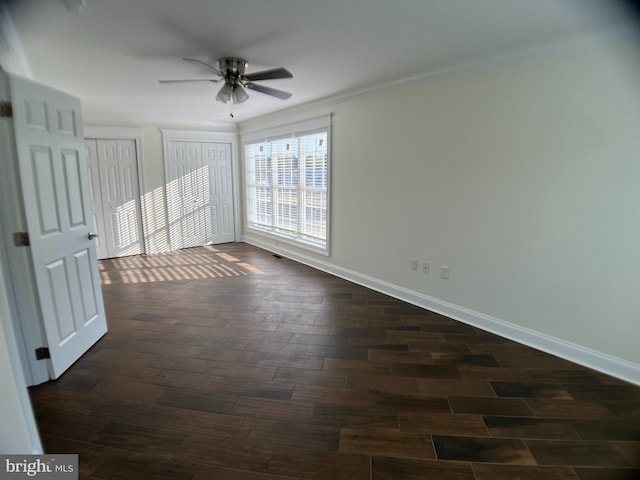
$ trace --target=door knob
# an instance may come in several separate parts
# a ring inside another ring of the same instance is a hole
[[[98,234],[96,233],[89,233],[88,235],[88,239],[90,240],[94,240],[93,239],[98,237]]]

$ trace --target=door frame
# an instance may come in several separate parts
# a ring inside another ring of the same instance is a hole
[[[137,172],[138,176],[139,201],[136,206],[139,210],[139,226],[142,237],[141,241],[142,245],[143,254],[149,252],[150,248],[148,244],[149,240],[146,228],[149,223],[146,217],[147,211],[144,207],[144,198],[145,194],[144,183],[144,170],[142,151],[142,129],[137,127],[102,126],[91,125],[84,125],[84,139],[109,140],[133,140],[135,143]]]
[[[165,200],[167,196],[166,188],[168,184],[170,176],[169,155],[169,142],[173,141],[194,142],[227,143],[231,145],[231,163],[232,185],[233,210],[234,218],[233,226],[234,236],[234,241],[238,241],[239,235],[242,230],[240,196],[239,153],[239,135],[235,133],[204,131],[185,130],[165,129],[160,129],[162,134],[163,142],[163,154],[165,181]],[[173,251],[176,248],[171,243],[172,239],[169,237],[169,242]],[[168,204],[165,207],[168,213]]]

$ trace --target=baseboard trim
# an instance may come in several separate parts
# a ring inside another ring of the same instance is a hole
[[[640,386],[640,365],[570,342],[502,320],[401,287],[300,253],[280,244],[276,245],[246,234],[241,241],[283,256],[309,266],[412,304],[424,308],[489,332],[607,374]]]

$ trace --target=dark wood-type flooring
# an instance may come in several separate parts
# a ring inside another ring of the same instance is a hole
[[[239,480],[345,479],[606,480],[640,478],[640,388],[400,301],[246,244],[229,244],[155,255],[100,261],[109,332],[58,380],[29,389],[44,446],[48,453],[79,453],[82,478],[104,479]]]

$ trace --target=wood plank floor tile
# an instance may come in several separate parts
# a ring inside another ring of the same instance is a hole
[[[474,463],[472,466],[476,480],[580,480],[572,468],[557,467],[523,466],[479,463]]]
[[[571,426],[580,436],[583,440],[613,440],[640,441],[640,420],[575,420],[570,422]]]
[[[165,392],[158,400],[157,403],[164,406],[184,408],[194,410],[206,411],[216,413],[230,413],[236,402],[237,396],[228,394],[209,391],[203,391],[189,390],[182,388],[177,388],[169,387]],[[170,416],[176,410],[172,410]]]
[[[433,441],[437,457],[441,460],[449,460],[475,462],[504,463],[523,465],[534,465],[536,462],[523,440],[481,437],[470,437],[439,435],[433,435]]]
[[[501,398],[450,396],[449,400],[453,413],[462,413],[488,415],[525,416],[532,416],[533,414],[523,399]]]
[[[167,456],[162,456],[143,454],[119,450],[109,450],[100,464],[96,466],[92,473],[92,478],[108,480],[113,479],[137,478],[153,480],[190,480],[196,472],[197,465]],[[123,475],[122,472],[127,472],[128,477]]]
[[[215,437],[243,439],[249,438],[250,433],[256,420],[251,417],[237,416],[225,414],[221,414],[204,411],[177,408],[175,412],[162,428],[166,429]]]
[[[542,399],[526,399],[527,404],[536,416],[552,418],[585,419],[591,418],[596,419],[601,419],[614,418],[615,415],[607,405],[601,402],[584,402],[572,400]]]
[[[397,377],[368,372],[362,373],[358,371],[351,371],[347,373],[346,388],[377,390],[383,391],[388,390],[392,390],[399,393],[418,393],[418,383],[416,378],[406,377]]]
[[[640,476],[640,469],[624,468],[601,468],[576,468],[574,469],[580,480],[637,480]]]
[[[179,445],[186,437],[186,433],[177,431],[124,423],[118,422],[109,422],[91,441],[91,443],[119,449],[155,455],[170,455],[175,451],[176,445]]]
[[[407,411],[401,411],[398,415],[398,419],[400,430],[404,432],[468,436],[489,436],[489,433],[480,415],[439,413]]]
[[[571,384],[566,386],[566,388],[573,398],[580,401],[603,401],[607,400],[620,401],[634,401],[640,403],[640,390],[637,386],[629,385],[578,385]]]
[[[93,438],[110,422],[106,419],[89,415],[76,414],[45,407],[39,410],[38,420],[38,424],[41,430],[54,433],[57,437],[63,437],[82,442],[88,442]]]
[[[280,421],[257,419],[248,437],[251,441],[284,446],[293,447],[298,449],[325,452],[337,452],[340,442],[340,429],[337,427],[331,427],[309,424]]]
[[[342,428],[340,436],[340,452],[375,456],[383,454],[389,457],[431,459],[435,458],[433,446],[430,435],[410,433],[393,430],[377,428]]]
[[[576,431],[572,428],[572,424],[562,419],[548,419],[528,417],[483,416],[483,419],[491,435],[497,437],[523,438],[528,439],[564,439],[571,440],[580,438]]]
[[[630,465],[628,461],[620,451],[610,442],[590,442],[555,440],[526,440],[526,443],[539,465],[601,466],[616,467],[629,467]]]
[[[469,379],[429,379],[417,378],[418,390],[422,393],[431,395],[458,396],[468,396],[495,397],[496,395],[490,384],[486,381]]]
[[[451,411],[449,403],[446,397],[431,396],[423,394],[403,393],[404,394],[392,392],[372,390],[370,393],[370,401],[374,405],[390,407],[404,411],[420,411],[431,412],[450,413]]]
[[[273,475],[234,469],[208,466],[199,466],[195,475],[192,480],[265,480],[300,480],[300,477],[280,476]]]
[[[255,398],[239,397],[229,414],[267,419],[305,423],[310,423],[313,413],[313,405],[294,401],[287,401],[273,400],[261,398]]]
[[[106,398],[101,400],[97,400],[92,404],[91,413],[92,416],[130,423],[154,427],[160,427],[164,425],[174,412],[175,410],[169,406],[124,400],[115,398]]]
[[[510,382],[503,382],[494,381],[490,382],[498,397],[540,398],[564,399],[571,400],[574,399],[567,390],[561,386],[556,384],[534,383]]]
[[[373,457],[371,465],[372,476],[371,480],[386,480],[395,479],[402,480],[424,480],[428,479],[449,480],[475,480],[473,472],[469,463],[461,462],[444,462],[424,460],[404,459],[381,457]]]
[[[640,441],[615,441],[614,444],[625,456],[631,465],[635,467],[640,467]]]
[[[276,475],[289,476],[298,476],[304,479],[317,480],[333,479],[338,480],[367,480],[371,478],[370,458],[364,455],[341,453],[312,452],[288,448],[276,450],[272,455],[267,471]]]
[[[313,405],[314,403],[337,404],[353,406],[366,406],[370,405],[370,396],[368,390],[360,389],[336,388],[314,386],[312,385],[296,384],[291,399],[297,403]]]
[[[312,423],[320,425],[347,427],[373,427],[393,429],[398,429],[398,424],[397,413],[394,409],[377,407],[316,403],[313,410]]]
[[[416,364],[394,363],[392,365],[392,371],[394,376],[403,377],[434,378],[460,378],[460,374],[456,365],[428,365]]]

